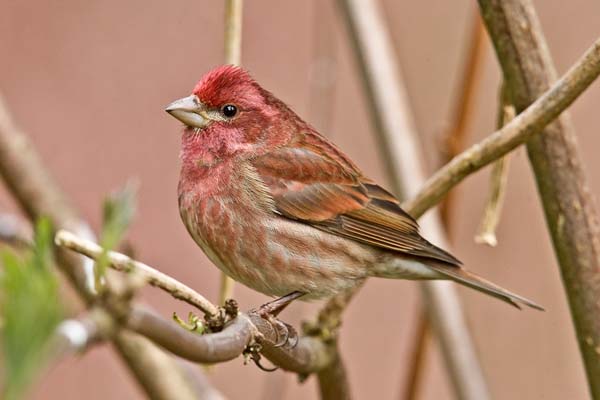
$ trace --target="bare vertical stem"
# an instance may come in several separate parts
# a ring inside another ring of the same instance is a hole
[[[485,36],[485,30],[479,13],[475,12],[472,19],[471,33],[469,37],[469,47],[461,77],[458,95],[454,102],[455,106],[452,115],[452,121],[449,130],[446,135],[443,164],[445,164],[458,154],[463,150],[475,101],[475,95],[481,81],[481,76],[484,57],[486,53],[487,43]],[[447,232],[451,232],[450,214],[453,207],[454,197],[454,190],[447,194],[445,201],[440,204],[440,215]]]
[[[482,220],[475,238],[476,243],[486,244],[493,247],[497,245],[496,230],[499,223],[504,201],[505,194],[508,181],[508,174],[511,154],[507,154],[493,163],[490,179],[490,191],[485,208]],[[515,116],[515,110],[508,98],[508,94],[505,86],[503,83],[500,94],[497,118],[497,128],[500,129],[512,120]]]
[[[319,2],[314,5],[314,25],[312,35],[312,57],[310,66],[309,115],[311,123],[320,131],[331,137],[331,125],[334,113],[336,81],[337,76],[336,72],[337,62],[336,54],[338,50],[335,36],[334,27],[331,21],[331,12],[329,4],[322,4]]]
[[[482,66],[487,46],[485,38],[485,30],[479,14],[475,9],[472,16],[470,33],[468,39],[469,43],[460,81],[457,97],[453,103],[455,105],[451,116],[452,120],[448,131],[445,136],[445,145],[443,149],[443,163],[447,162],[462,151],[465,146],[470,119],[475,101],[475,95],[481,81]],[[419,381],[423,374],[421,370],[424,366],[424,361],[427,348],[431,342],[428,339],[430,335],[430,325],[427,318],[425,306],[419,310],[419,321],[412,341],[413,347],[405,385],[404,395],[403,399],[417,399]],[[445,230],[448,236],[452,236],[452,224],[451,215],[454,203],[455,191],[450,191],[440,206],[440,215]]]
[[[313,51],[310,75],[311,80],[309,114],[314,125],[322,132],[331,135],[331,123],[333,118],[336,76],[336,46],[333,26],[329,18],[330,10],[323,8],[331,6],[318,4],[315,8],[314,13],[313,44]],[[338,344],[335,340],[327,343],[333,350],[334,357],[332,363],[317,373],[320,398],[324,400],[351,400],[351,389],[344,362],[341,356]],[[330,326],[339,322],[328,321],[325,325]]]
[[[416,323],[416,329],[412,341],[412,351],[409,360],[404,386],[400,400],[413,400],[418,399],[419,389],[419,383],[424,372],[425,361],[429,344],[430,335],[431,331],[428,316],[425,307],[421,306],[418,313],[418,319]]]
[[[243,9],[243,0],[225,0],[225,31],[224,38],[225,60],[225,64],[241,65],[242,23]],[[222,272],[221,277],[221,282],[219,294],[219,305],[225,304],[225,301],[233,296],[234,282],[235,281]]]
[[[336,350],[334,360],[326,367],[317,374],[319,384],[320,396],[321,400],[349,400],[352,398],[350,388],[347,382],[348,380],[345,366],[341,358],[339,351]]]
[[[413,196],[422,184],[425,177],[418,136],[412,123],[403,83],[399,73],[400,69],[395,56],[387,28],[375,1],[371,0],[340,0],[339,3],[343,11],[344,19],[350,34],[367,95],[373,123],[376,129],[391,180],[397,193],[407,196]],[[432,282],[422,284],[424,297],[441,345],[448,370],[458,397],[462,399],[489,399],[488,391],[454,286],[447,282]],[[423,230],[432,241],[445,248],[448,244],[440,224],[439,215],[434,211],[424,218],[422,225]]]
[[[544,134],[532,137],[527,143],[528,156],[534,172],[547,223],[567,294],[592,397],[600,400],[600,301],[600,226],[593,198],[586,180],[577,145],[575,133],[568,116],[564,115],[545,128]],[[556,72],[533,5],[530,0],[479,0],[482,15],[494,45],[512,101],[518,113],[524,110],[556,80]]]
[[[243,10],[243,0],[225,0],[225,33],[224,37],[225,60],[225,64],[240,65],[241,63],[242,24]]]

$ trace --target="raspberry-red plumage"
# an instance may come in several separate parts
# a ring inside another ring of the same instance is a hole
[[[268,295],[284,295],[294,291],[306,293],[308,298],[325,297],[354,286],[369,276],[416,279],[454,279],[514,304],[518,302],[533,304],[465,271],[456,258],[422,238],[415,220],[402,210],[397,199],[362,173],[349,157],[305,122],[281,101],[258,85],[245,70],[232,66],[222,66],[208,72],[192,90],[201,103],[204,115],[213,120],[200,130],[190,127],[185,129],[182,141],[182,167],[179,188],[179,201],[182,218],[190,234],[217,266],[235,279]],[[231,118],[220,117],[219,111],[226,104],[236,106],[237,114]]]

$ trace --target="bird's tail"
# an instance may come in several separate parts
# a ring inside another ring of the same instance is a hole
[[[544,308],[534,302],[523,297],[515,294],[476,275],[468,271],[463,268],[452,265],[448,265],[441,263],[428,263],[429,267],[444,276],[459,283],[497,298],[506,302],[520,309],[522,304],[544,312]]]

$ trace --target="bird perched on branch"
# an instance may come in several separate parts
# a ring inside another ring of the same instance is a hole
[[[368,277],[400,279],[449,279],[503,300],[517,307],[521,304],[540,309],[535,303],[508,291],[465,270],[454,256],[430,243],[420,235],[417,222],[399,206],[399,202],[392,194],[364,175],[349,157],[297,115],[284,103],[262,87],[242,68],[227,65],[215,68],[202,77],[189,96],[173,102],[165,110],[185,125],[182,138],[181,172],[178,190],[180,214],[187,230],[213,263],[233,279],[269,296],[284,296],[262,308],[266,312],[276,313],[295,298],[313,299],[326,298],[357,285]]]

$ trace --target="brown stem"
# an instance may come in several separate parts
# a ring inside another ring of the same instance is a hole
[[[317,338],[305,337],[300,338],[297,345],[291,349],[287,347],[274,347],[278,340],[277,334],[270,323],[255,313],[241,314],[229,324],[220,332],[211,334],[199,335],[183,329],[178,325],[144,308],[135,305],[130,312],[125,322],[128,328],[150,339],[162,347],[179,356],[194,362],[211,363],[221,362],[233,359],[241,355],[248,345],[258,338],[262,348],[261,353],[276,365],[288,371],[306,374],[321,370],[332,363],[334,353],[331,348]]]
[[[151,340],[177,355],[196,362],[211,363],[227,361],[240,355],[251,342],[259,341],[263,346],[262,353],[274,363],[284,369],[304,374],[321,371],[334,357],[335,347],[314,337],[301,337],[297,346],[292,349],[274,346],[278,339],[272,325],[254,313],[242,314],[230,325],[221,332],[201,336],[184,330],[178,325],[157,315],[153,312],[134,305],[124,322],[127,327]],[[116,270],[136,273],[139,277],[189,304],[202,305],[201,309],[215,308],[213,304],[208,303],[204,297],[184,284],[150,266],[113,251],[107,252],[108,265]],[[56,234],[55,242],[60,246],[74,251],[96,260],[103,254],[101,247],[91,241],[62,230]]]
[[[448,191],[474,172],[491,163],[532,138],[537,133],[542,132],[543,128],[564,111],[600,74],[600,40],[597,40],[573,66],[548,90],[542,94],[507,125],[487,137],[479,143],[472,146],[454,158],[430,177],[422,186],[419,192],[411,199],[403,203],[403,208],[418,218],[442,199]]]
[[[423,306],[418,313],[418,319],[411,348],[412,350],[409,360],[409,364],[406,381],[402,393],[401,400],[411,400],[418,399],[419,390],[419,383],[423,374],[423,369],[425,365],[425,360],[427,352],[430,334],[430,325],[426,311]]]
[[[575,131],[566,115],[545,128],[544,134],[533,137],[527,143],[528,156],[534,172],[547,223],[567,294],[592,397],[600,400],[600,353],[598,349],[600,345],[600,245],[600,227],[594,201],[585,177],[577,145]],[[518,112],[523,110],[546,90],[556,78],[555,69],[533,5],[529,0],[479,0],[483,17],[495,47],[512,101]],[[595,77],[600,69],[600,45],[597,41],[591,52],[586,53],[586,58],[596,57],[595,65],[583,70],[582,74],[593,68]]]
[[[372,0],[340,0],[339,3],[349,32],[370,108],[371,116],[381,147],[381,152],[386,162],[388,174],[396,192],[405,196],[415,193],[425,178],[418,137],[412,122],[399,67],[387,29],[376,2]],[[455,287],[446,282],[423,283],[423,295],[443,350],[444,358],[458,397],[465,399],[485,399],[489,397],[485,381],[464,318]],[[422,222],[423,231],[434,242],[447,249],[447,242],[440,224],[438,215],[434,212]]]
[[[493,247],[497,245],[496,229],[500,221],[500,216],[502,211],[508,180],[508,174],[510,162],[510,153],[494,162],[490,176],[490,189],[483,216],[477,233],[475,237],[475,243],[486,244]],[[505,85],[503,84],[501,90],[498,106],[497,128],[500,129],[515,117],[515,109],[510,103]]]
[[[334,358],[325,368],[318,372],[317,376],[319,384],[320,394],[322,400],[351,400],[352,397],[345,366],[340,355],[339,350],[336,350]]]
[[[450,127],[445,136],[445,146],[442,150],[444,164],[461,152],[465,146],[470,118],[475,102],[475,93],[481,81],[481,76],[484,57],[487,44],[484,27],[479,13],[474,9],[471,25],[469,39],[469,46],[462,71],[457,99],[453,101],[454,107]],[[419,382],[423,373],[425,354],[430,343],[428,339],[431,333],[425,308],[421,307],[419,311],[417,329],[411,339],[412,347],[412,352],[407,370],[403,400],[417,399]],[[451,216],[454,207],[455,191],[450,191],[440,206],[440,217],[447,235],[452,239],[453,227]]]
[[[225,33],[224,37],[225,53],[225,64],[241,65],[242,24],[243,10],[243,0],[225,0]],[[224,305],[226,300],[233,297],[234,286],[235,281],[222,272],[221,274],[221,281],[219,293],[219,304]]]
[[[485,52],[487,45],[484,26],[478,12],[473,13],[471,32],[469,38],[469,47],[461,78],[457,99],[452,103],[456,105],[452,115],[452,121],[448,132],[445,137],[444,158],[443,162],[446,163],[461,152],[465,146],[465,141],[467,136],[470,118],[475,104],[475,94],[481,80],[481,76]],[[447,232],[450,236],[452,226],[450,219],[450,215],[453,208],[454,192],[450,191],[445,199],[440,206],[440,215]]]

